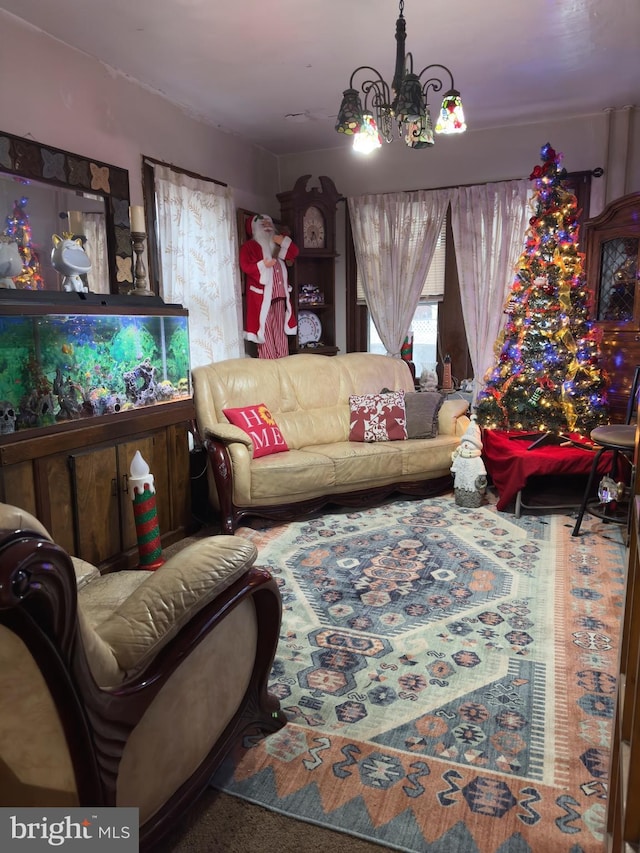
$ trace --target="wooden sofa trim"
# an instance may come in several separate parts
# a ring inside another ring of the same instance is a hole
[[[204,791],[213,772],[219,766],[238,734],[249,727],[272,733],[287,723],[278,701],[266,689],[278,641],[281,616],[281,600],[276,582],[267,571],[252,567],[212,601],[202,607],[144,670],[110,691],[99,688],[92,677],[77,622],[77,594],[74,568],[66,551],[34,532],[0,530],[0,622],[22,639],[42,671],[56,705],[64,729],[74,769],[79,805],[115,806],[118,768],[129,734],[177,667],[223,618],[245,598],[253,597],[258,625],[258,641],[252,677],[240,707],[198,769],[140,829],[140,851],[152,849],[198,795]]]
[[[320,496],[302,501],[260,506],[241,507],[233,504],[233,471],[228,451],[225,444],[214,439],[209,438],[204,440],[203,445],[207,453],[218,493],[220,520],[223,533],[233,534],[242,519],[249,516],[261,517],[279,522],[288,522],[310,514],[330,504],[355,508],[362,508],[376,505],[385,498],[396,493],[425,498],[432,497],[442,494],[452,488],[453,481],[451,476],[391,484],[359,490]]]

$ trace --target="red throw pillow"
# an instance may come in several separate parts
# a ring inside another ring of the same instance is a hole
[[[363,395],[353,395],[349,397],[350,409],[350,441],[368,442],[402,440],[407,439],[406,420],[404,398],[404,391]]]
[[[287,451],[288,447],[280,430],[265,404],[261,403],[257,405],[237,408],[223,409],[223,413],[231,423],[239,427],[249,435],[253,443],[253,457],[257,458],[275,453]]]

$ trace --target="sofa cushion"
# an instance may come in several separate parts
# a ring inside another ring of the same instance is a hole
[[[269,410],[263,402],[257,405],[223,409],[223,413],[231,423],[240,428],[250,436],[253,444],[253,457],[256,458],[285,451],[289,449],[281,432]]]
[[[437,391],[423,391],[421,392],[405,392],[406,430],[409,439],[426,438],[435,438],[438,434],[438,418],[440,409],[447,395]]]
[[[369,442],[403,440],[407,438],[406,422],[404,400],[405,392],[402,390],[394,392],[357,395],[350,395],[349,399],[350,411],[350,430],[349,441]]]

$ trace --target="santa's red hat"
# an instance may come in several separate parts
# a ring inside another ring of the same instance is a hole
[[[248,217],[245,221],[245,227],[248,238],[253,236],[253,224],[258,218],[257,214],[256,216]]]

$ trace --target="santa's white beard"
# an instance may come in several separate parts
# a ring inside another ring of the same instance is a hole
[[[254,235],[254,238],[263,250],[264,257],[271,258],[274,256],[276,244],[273,238],[273,234],[269,234],[262,232]]]

